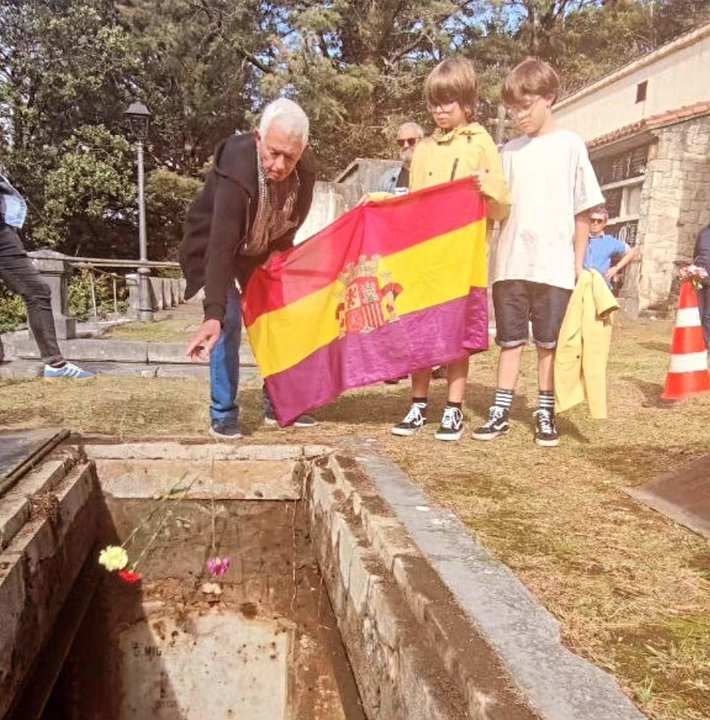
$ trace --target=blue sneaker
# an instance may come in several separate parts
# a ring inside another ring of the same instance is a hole
[[[241,439],[242,435],[236,422],[219,420],[212,420],[209,432],[215,439],[222,441],[236,441]]]
[[[96,377],[95,373],[83,369],[67,361],[62,367],[54,367],[50,365],[45,365],[42,375],[43,379],[78,379],[82,380]]]

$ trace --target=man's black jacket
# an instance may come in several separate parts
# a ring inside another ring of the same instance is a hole
[[[180,263],[187,282],[185,295],[186,300],[195,295],[201,287],[205,286],[204,318],[223,321],[227,289],[236,277],[243,290],[254,269],[266,260],[270,253],[292,247],[297,228],[304,222],[311,205],[315,178],[315,164],[307,150],[296,167],[300,182],[297,200],[291,219],[297,223],[296,227],[270,246],[264,254],[255,257],[239,254],[247,239],[256,214],[258,198],[257,157],[256,135],[250,133],[228,137],[216,148],[213,167],[209,173],[204,187],[190,206],[186,217],[183,240],[180,251]]]

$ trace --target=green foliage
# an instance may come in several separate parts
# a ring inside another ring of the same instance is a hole
[[[92,126],[107,128],[107,132],[117,132],[122,124],[122,111],[130,99],[129,89],[138,66],[134,40],[117,24],[111,3],[98,0],[5,0],[0,18],[1,55],[0,70],[0,131],[2,154],[0,160],[18,188],[25,194],[30,203],[24,239],[29,249],[48,242],[69,253],[86,243],[86,237],[73,238],[75,230],[83,230],[80,219],[73,227],[67,227],[67,216],[74,213],[74,198],[59,198],[60,179],[54,174],[64,162],[63,174],[77,174],[64,154],[71,151],[72,137],[77,142],[86,142],[82,128]],[[114,218],[92,218],[89,236],[111,238]],[[97,214],[99,208],[83,208]],[[48,225],[43,231],[37,230],[41,224]]]
[[[105,316],[114,313],[113,282],[107,274],[97,273],[87,269],[83,269],[73,275],[69,283],[69,311],[71,316],[81,320],[86,320],[93,317],[94,308],[92,298],[92,274],[97,313],[99,317]],[[126,297],[127,293],[124,282],[119,282],[117,288],[118,312],[125,312],[127,306]]]
[[[424,78],[440,59],[457,52],[472,58],[480,78],[479,120],[486,124],[496,117],[501,83],[509,69],[530,53],[551,61],[561,73],[563,95],[710,19],[708,0],[322,0],[314,3],[301,0],[33,0],[4,0],[0,20],[0,163],[31,203],[23,237],[29,249],[46,244],[73,256],[136,257],[138,244],[134,150],[126,138],[122,113],[132,99],[143,99],[154,116],[146,151],[148,246],[151,259],[174,258],[185,209],[199,187],[199,176],[218,142],[230,132],[252,128],[264,103],[281,93],[299,100],[311,119],[311,142],[322,164],[322,175],[331,176],[357,156],[392,157],[394,131],[403,120],[415,120],[433,130],[422,96]]]
[[[189,177],[185,177],[161,167],[151,173],[147,182],[147,202],[148,236],[150,240],[150,249],[153,257],[172,261],[176,260],[182,235],[182,228],[187,208],[203,184],[201,180]]]
[[[21,326],[26,324],[27,320],[26,311],[26,307],[22,299],[18,296],[11,293],[0,287],[0,333],[8,332],[17,329]]]
[[[132,149],[128,141],[102,125],[79,127],[62,145],[57,167],[46,174],[45,189],[44,222],[34,232],[34,242],[51,247],[61,246],[66,254],[89,256],[103,255],[107,238],[106,231],[114,238],[112,249],[120,254],[130,254],[129,248],[123,249],[117,230],[123,230],[125,235],[131,236],[135,220],[135,187],[133,178],[134,162]]]
[[[198,3],[187,0],[120,0],[117,4],[122,25],[134,40],[141,59],[142,69],[138,82],[155,118],[151,135],[153,151],[166,168],[184,174],[194,174],[210,157],[217,143],[227,134],[247,127],[245,119],[255,100],[256,77],[265,66],[257,57],[269,52],[269,39],[262,27],[265,9],[253,0],[208,0]]]

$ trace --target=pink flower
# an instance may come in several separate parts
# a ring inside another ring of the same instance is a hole
[[[129,584],[134,584],[138,583],[141,579],[141,574],[137,572],[134,572],[124,569],[118,572],[119,577],[125,582]]]
[[[206,565],[209,573],[214,577],[221,577],[225,575],[230,566],[230,561],[229,557],[221,558],[217,556],[208,560]]]
[[[704,268],[691,264],[680,269],[680,275],[683,280],[692,282],[695,289],[699,291],[703,286],[705,281],[708,277],[708,271]]]

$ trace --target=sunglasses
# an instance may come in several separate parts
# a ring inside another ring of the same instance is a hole
[[[418,142],[419,138],[398,138],[397,141],[398,146],[404,148],[404,147],[413,146]]]
[[[605,218],[590,218],[590,222],[593,223],[601,223],[605,222]]]

